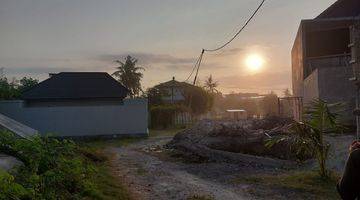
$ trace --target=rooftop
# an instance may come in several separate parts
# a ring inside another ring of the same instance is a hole
[[[49,78],[30,89],[26,91],[22,94],[22,99],[26,100],[65,99],[88,99],[111,98],[118,98],[122,99],[126,97],[128,93],[128,89],[126,88],[107,73],[103,72],[61,72],[53,75]]]
[[[173,79],[169,81],[162,83],[159,84],[158,87],[183,87],[194,86],[186,82],[180,82],[175,80],[175,77],[173,77]]]
[[[360,1],[358,0],[338,0],[332,5],[319,15],[316,19],[339,18],[356,17],[360,15]]]

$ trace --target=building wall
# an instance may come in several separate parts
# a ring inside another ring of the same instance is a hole
[[[304,81],[304,93],[303,102],[305,106],[309,103],[314,99],[318,99],[320,96],[319,92],[319,88],[318,69],[316,69],[313,73],[308,76]]]
[[[352,67],[332,67],[330,68],[323,68],[319,69],[319,92],[320,98],[327,101],[331,103],[335,103],[340,102],[345,103],[345,109],[346,111],[344,116],[347,121],[354,120],[354,117],[352,113],[355,106],[355,98],[356,88],[353,82],[349,80],[352,76]]]
[[[349,50],[348,46],[349,42],[349,35],[348,30],[354,19],[350,18],[344,19],[340,18],[338,19],[306,20],[302,20],[292,50],[292,76],[293,94],[297,97],[303,97],[303,103],[300,99],[300,104],[299,109],[294,109],[294,118],[301,120],[302,119],[296,116],[301,116],[304,107],[311,99],[316,97],[321,98],[327,98],[331,100],[336,100],[336,95],[342,95],[343,91],[337,92],[334,91],[327,94],[326,90],[331,90],[331,87],[326,88],[325,84],[330,84],[335,87],[341,88],[347,92],[352,91],[353,86],[349,86],[349,81],[343,81],[343,78],[338,78],[341,76],[345,77],[344,72],[339,71],[338,77],[334,77],[330,70],[326,72],[324,71],[320,75],[320,71],[313,73],[316,69],[339,67],[340,68],[345,67],[349,60]],[[321,82],[325,80],[323,76],[329,76],[326,83]],[[346,94],[344,98],[348,101],[352,99]],[[337,87],[333,85],[336,81],[341,81]],[[352,105],[352,102],[345,102],[349,105]],[[347,109],[352,110],[349,106]]]
[[[303,80],[304,79],[303,74],[303,63],[304,55],[303,34],[303,28],[302,23],[301,23],[293,46],[291,54],[292,60],[292,85],[294,97],[295,96],[303,97]]]
[[[28,126],[37,130],[42,134],[53,134],[57,136],[95,136],[118,135],[148,135],[148,118],[147,99],[125,99],[123,103],[90,104],[86,103],[82,105],[78,103],[70,105],[59,105],[59,104],[44,106],[45,105],[37,106],[33,105],[29,106],[23,101],[0,101],[0,113],[1,113]]]
[[[166,93],[169,95],[162,97],[164,101],[169,102],[175,101],[173,102],[184,101],[185,99],[184,95],[183,97],[184,90],[182,88],[176,87],[170,88],[172,87],[168,87],[167,89],[166,87]]]
[[[304,106],[309,103],[312,99],[317,98],[328,102],[329,103],[345,103],[344,108],[345,112],[344,112],[342,117],[346,122],[353,123],[354,117],[352,113],[355,106],[355,93],[356,89],[353,83],[348,79],[352,77],[352,71],[351,67],[329,67],[319,68],[314,71],[304,80]]]

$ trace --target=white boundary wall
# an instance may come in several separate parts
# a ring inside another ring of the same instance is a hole
[[[91,105],[49,106],[26,106],[25,102],[20,100],[10,101],[0,101],[0,113],[19,122],[39,131],[42,135],[47,134],[51,134],[57,136],[104,136],[115,135],[138,136],[148,135],[148,118],[147,99],[125,99],[123,104],[103,104]]]

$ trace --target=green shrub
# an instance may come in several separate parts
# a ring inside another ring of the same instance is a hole
[[[24,199],[29,197],[29,194],[27,190],[21,185],[15,182],[14,177],[11,175],[5,172],[0,170],[0,199]]]
[[[23,164],[17,167],[7,174],[7,173],[0,174],[0,189],[5,190],[0,195],[0,199],[80,199],[86,197],[96,198],[101,194],[97,187],[94,177],[98,169],[87,156],[83,155],[79,147],[72,140],[59,140],[54,138],[37,136],[30,139],[31,140],[16,137],[14,134],[7,132],[0,132],[0,152],[13,156],[20,160]]]

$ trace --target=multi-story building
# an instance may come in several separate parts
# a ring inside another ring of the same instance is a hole
[[[313,99],[318,98],[331,103],[338,102],[342,102],[346,103],[346,115],[347,120],[353,119],[352,113],[355,103],[355,86],[350,80],[353,76],[353,71],[350,62],[351,58],[350,37],[350,28],[360,16],[360,0],[339,0],[314,19],[308,20],[302,20],[292,50],[292,78],[293,92],[294,96],[302,98],[300,109],[295,110],[294,117],[300,121],[303,107]]]

